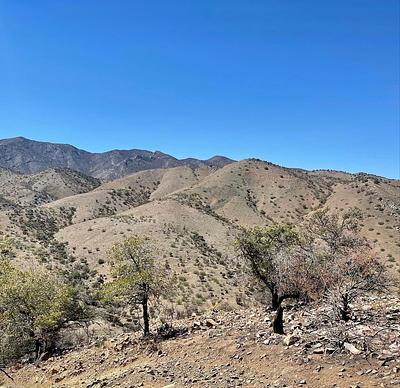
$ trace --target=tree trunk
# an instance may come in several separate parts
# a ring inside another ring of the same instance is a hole
[[[40,349],[41,347],[39,339],[36,339],[35,342],[35,362],[39,359],[40,353]]]
[[[271,290],[272,302],[272,309],[276,311],[280,306],[282,301],[281,301],[277,292],[273,290]]]
[[[283,325],[283,308],[281,305],[284,298],[283,296],[279,296],[278,292],[274,288],[270,288],[272,300],[272,309],[275,310],[275,315],[272,320],[273,328],[274,333],[280,334],[284,334]]]
[[[0,368],[0,372],[4,373],[10,380],[14,381],[15,380],[11,377],[12,376],[8,374],[4,369]]]
[[[345,322],[349,321],[351,316],[351,311],[349,305],[349,301],[348,296],[346,293],[343,297],[342,295],[342,306],[339,308],[341,317]]]
[[[274,318],[273,319],[273,329],[274,333],[280,334],[284,334],[283,325],[283,308],[280,304],[279,307],[276,309],[276,313]]]
[[[145,337],[149,335],[150,334],[149,317],[148,306],[148,302],[147,298],[144,298],[143,303],[142,301],[143,315],[144,326],[143,328]]]
[[[35,341],[35,362],[39,362],[41,359],[46,350],[46,342],[45,340],[41,338],[37,338]]]

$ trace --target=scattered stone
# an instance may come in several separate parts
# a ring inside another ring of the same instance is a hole
[[[362,351],[358,349],[353,345],[349,343],[345,342],[344,345],[345,348],[351,353],[355,355],[361,354],[362,352]]]
[[[287,335],[283,340],[283,344],[286,346],[290,346],[294,344],[300,340],[300,337],[293,335]]]
[[[385,312],[392,308],[390,313],[393,317],[400,300],[389,297],[373,299],[366,297],[369,309],[362,309],[363,299],[355,304],[352,320],[346,323],[329,319],[330,309],[325,305],[315,306],[311,305],[295,306],[290,310],[290,322],[285,320],[285,328],[289,334],[285,336],[274,334],[264,311],[257,309],[239,311],[213,312],[206,316],[199,315],[179,322],[179,328],[186,328],[181,351],[168,344],[182,340],[178,338],[158,343],[142,341],[139,333],[124,334],[108,341],[103,345],[97,343],[98,352],[95,360],[88,362],[83,358],[65,365],[60,362],[64,356],[54,357],[34,368],[38,373],[36,385],[46,385],[45,378],[66,386],[70,383],[69,378],[74,377],[77,386],[85,387],[89,382],[91,387],[120,386],[138,387],[138,381],[143,381],[143,386],[162,386],[166,388],[200,385],[209,388],[220,386],[263,386],[267,387],[324,386],[324,373],[318,374],[323,369],[335,375],[337,380],[336,387],[374,386],[371,382],[395,387],[399,383],[400,335],[400,320],[389,319]],[[278,370],[268,368],[280,359],[284,364],[289,360],[295,365],[312,373],[288,376]],[[108,381],[102,379],[95,384],[94,376],[103,376],[108,367],[119,371],[117,376],[109,377]],[[225,352],[224,345],[228,356],[221,364],[214,362]],[[254,359],[259,361],[259,368],[247,368]],[[347,342],[342,349],[337,344],[345,338]],[[220,337],[222,342],[222,346],[217,342]],[[139,360],[146,356],[146,362]],[[22,368],[33,367],[28,364]],[[363,381],[356,383],[358,377]],[[67,369],[69,375],[63,375]],[[203,348],[198,347],[203,342]],[[353,355],[363,355],[357,358]],[[369,370],[367,360],[371,365]],[[15,366],[15,372],[20,366]],[[320,357],[325,354],[330,356]]]
[[[209,318],[205,320],[205,322],[206,326],[210,327],[214,327],[218,325],[217,324],[213,319]]]
[[[55,374],[59,373],[59,370],[55,368],[53,368],[50,370],[50,374],[52,375],[56,375]]]

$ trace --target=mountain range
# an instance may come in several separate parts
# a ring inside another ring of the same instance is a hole
[[[234,161],[222,156],[215,156],[207,160],[200,160],[192,158],[180,160],[159,151],[154,152],[134,149],[130,150],[114,150],[102,153],[93,153],[79,149],[71,145],[42,142],[27,139],[22,137],[0,140],[0,167],[25,174],[36,173],[51,168],[68,168],[104,180],[110,180],[139,171],[158,168],[169,168],[185,165],[195,167],[203,165],[208,166],[222,167]]]

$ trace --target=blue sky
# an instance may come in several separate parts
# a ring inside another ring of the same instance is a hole
[[[223,154],[236,159],[255,157],[292,167],[337,169],[355,172],[364,171],[399,178],[399,2],[395,0],[203,0],[199,1],[69,0],[0,0],[0,137],[26,136],[33,139],[67,143],[93,151],[102,151],[114,148],[139,148],[164,151],[178,157],[207,158],[215,154]]]

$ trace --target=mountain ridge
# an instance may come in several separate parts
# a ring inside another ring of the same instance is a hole
[[[151,151],[134,148],[130,149],[114,149],[101,152],[91,152],[66,143],[57,143],[34,140],[21,136],[10,138],[0,139],[0,167],[22,174],[28,174],[40,172],[52,168],[68,168],[105,181],[110,181],[136,172],[161,168],[167,168],[183,166],[189,166],[195,168],[202,166],[221,168],[237,161],[222,155],[215,155],[205,160],[189,157],[180,159],[159,150]],[[397,177],[390,177],[362,171],[355,172],[326,168],[309,169],[298,167],[284,167],[276,163],[266,162],[274,165],[296,171],[307,172],[311,174],[347,175],[354,176],[365,176],[381,178],[397,182]],[[46,154],[45,149],[56,150],[56,156],[68,154],[67,150],[78,156],[82,160],[76,160],[73,156],[71,160],[65,160],[65,156],[56,161],[43,159]],[[23,161],[20,156],[26,152],[21,145],[41,147],[35,154],[36,159],[30,160],[26,156]],[[243,160],[254,160],[265,161],[258,158],[249,157]]]
[[[115,149],[99,153],[95,153],[80,149],[72,145],[38,141],[20,137],[0,139],[0,167],[24,174],[37,173],[52,168],[68,168],[102,180],[109,181],[133,173],[145,170],[176,167],[186,165],[193,167],[207,166],[220,168],[235,161],[226,157],[217,155],[205,160],[191,158],[179,159],[160,151],[152,151],[136,149],[123,150]]]

